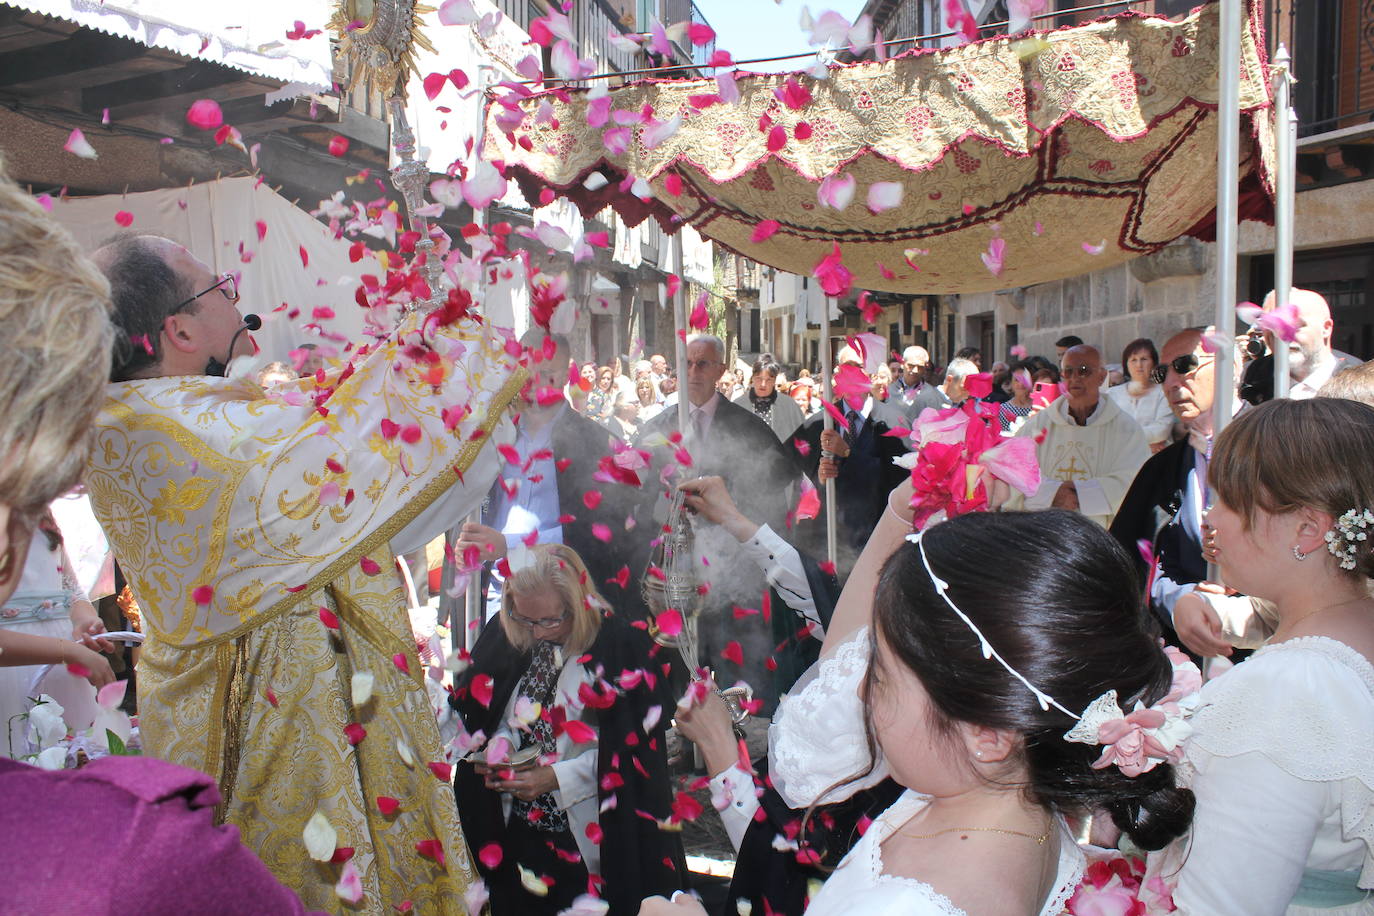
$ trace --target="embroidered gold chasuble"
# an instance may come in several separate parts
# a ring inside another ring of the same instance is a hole
[[[427,766],[445,760],[388,541],[429,508],[440,530],[479,504],[496,475],[500,458],[491,442],[512,439],[505,413],[526,374],[479,326],[465,320],[438,333],[439,363],[410,364],[401,340],[417,331],[412,324],[357,363],[352,375],[329,378],[336,390],[316,409],[313,378],[267,394],[251,382],[202,377],[159,378],[111,384],[87,481],[95,509],[144,613],[147,638],[139,666],[140,724],[146,752],[217,777],[224,799],[221,816],[238,827],[246,844],[311,908],[353,913],[392,913],[409,900],[418,913],[463,913],[463,892],[475,879],[448,782]],[[343,865],[311,860],[303,841],[305,824],[317,811],[325,814],[361,875],[364,897],[349,906],[334,892]],[[366,672],[375,679],[371,699],[355,704],[352,677]]]

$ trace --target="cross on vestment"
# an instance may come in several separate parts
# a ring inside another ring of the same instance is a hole
[[[1086,480],[1089,476],[1088,468],[1078,467],[1075,455],[1071,455],[1068,463],[1056,468],[1055,473],[1059,480],[1069,481],[1082,479]]]

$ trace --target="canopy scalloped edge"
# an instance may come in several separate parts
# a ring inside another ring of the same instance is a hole
[[[670,233],[685,221],[726,247],[766,264],[805,276],[837,242],[858,287],[912,293],[969,292],[1023,286],[1088,272],[1156,250],[1183,235],[1211,236],[1215,204],[1217,7],[1210,4],[1178,22],[1131,13],[1073,27],[914,53],[885,62],[835,66],[824,82],[799,74],[750,74],[737,77],[738,105],[705,104],[718,87],[714,80],[645,81],[610,90],[612,111],[649,115],[650,122],[623,126],[624,152],[608,151],[603,132],[617,125],[590,126],[587,90],[551,90],[518,100],[496,98],[488,108],[484,156],[502,164],[532,201],[546,188],[572,199],[588,217],[610,205],[631,226],[652,215]],[[1242,40],[1242,217],[1271,218],[1273,144],[1267,69],[1258,14],[1252,9]],[[831,174],[855,179],[854,200],[840,211],[820,204],[817,187]],[[863,202],[875,182],[899,182],[903,188],[902,205],[873,212]],[[755,242],[755,226],[765,219],[780,224],[772,237]],[[669,134],[651,148],[645,145],[645,129]],[[635,178],[651,193],[646,201],[629,192]],[[675,117],[683,119],[675,133],[654,126]],[[598,171],[609,183],[590,189],[586,181]]]

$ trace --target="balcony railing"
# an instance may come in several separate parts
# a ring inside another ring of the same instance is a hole
[[[1266,23],[1268,32],[1277,37],[1271,40],[1271,52],[1278,37],[1282,37],[1292,53],[1296,83],[1293,90],[1294,105],[1299,118],[1299,134],[1304,137],[1352,127],[1374,120],[1374,0],[1287,0],[1266,0]]]

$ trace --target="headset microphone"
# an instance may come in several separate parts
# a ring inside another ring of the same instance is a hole
[[[227,356],[231,359],[238,337],[245,331],[256,331],[262,327],[262,319],[257,314],[248,314],[243,317],[243,323],[233,336],[230,343]],[[212,357],[207,364],[206,374],[215,377],[225,377],[227,370],[227,363],[220,361],[216,358]]]

